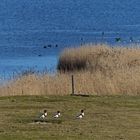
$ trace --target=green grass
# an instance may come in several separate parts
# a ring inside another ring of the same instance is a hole
[[[19,97],[0,97],[0,140],[53,140],[106,140],[140,140],[140,96],[135,97],[129,96],[92,96],[88,97],[72,96],[23,96]],[[48,111],[48,118],[46,119],[46,123],[41,123],[39,124],[34,122],[37,118],[40,112],[41,112],[45,109],[49,110]],[[80,120],[74,118],[81,109],[85,109],[85,117]],[[57,111],[58,110],[62,111],[62,116],[60,119],[56,120],[52,118],[53,113]]]

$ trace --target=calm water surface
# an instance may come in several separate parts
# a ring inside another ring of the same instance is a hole
[[[140,0],[21,0],[1,0],[0,3],[0,80],[2,81],[5,79],[11,78],[15,73],[19,73],[20,71],[32,68],[36,70],[42,71],[46,70],[51,71],[55,70],[59,54],[65,47],[77,46],[81,44],[88,43],[92,43],[105,42],[111,44],[116,44],[115,39],[117,37],[122,39],[121,43],[126,44],[131,42],[135,43],[139,43],[140,37]],[[102,32],[104,32],[103,40],[102,37]]]

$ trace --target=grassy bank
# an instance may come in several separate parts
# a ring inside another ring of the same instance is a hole
[[[140,97],[124,96],[93,96],[89,97],[67,96],[22,96],[20,97],[0,97],[0,140],[36,140],[40,139],[43,140],[47,139],[54,140],[75,140],[79,139],[84,140],[119,140],[121,139],[126,140],[140,140],[140,114],[139,110],[140,106]],[[48,111],[48,116],[47,123],[38,124],[34,122],[40,112],[45,109],[49,110]],[[81,109],[85,109],[85,116],[81,121],[74,118]],[[62,112],[62,116],[59,120],[55,120],[51,117],[55,111],[59,110]]]
[[[80,94],[101,95],[140,95],[140,48],[139,46],[132,46],[128,48],[126,47],[112,47],[105,45],[88,45],[81,47],[77,48],[73,48],[64,50],[60,56],[58,64],[58,72],[53,76],[45,74],[41,76],[33,74],[29,75],[25,75],[14,80],[10,82],[4,87],[0,88],[0,96],[17,95],[53,95],[51,94],[60,95],[64,95],[71,94],[71,75],[74,74],[75,84],[75,92]]]

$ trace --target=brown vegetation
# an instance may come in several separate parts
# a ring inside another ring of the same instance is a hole
[[[60,56],[58,64],[58,68],[59,72],[54,76],[48,75],[38,76],[33,74],[21,77],[11,82],[4,87],[0,87],[0,95],[39,95],[52,94],[63,95],[71,93],[71,74],[73,74],[75,79],[75,85],[76,93],[88,94],[97,95],[116,95],[120,94],[135,95],[140,95],[140,47],[136,46],[125,48],[127,47],[110,47],[106,45],[87,45],[82,47],[69,49],[64,50]]]

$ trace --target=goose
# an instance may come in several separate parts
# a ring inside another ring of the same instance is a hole
[[[84,115],[84,110],[81,110],[81,113],[75,118],[82,119],[83,118],[85,114]]]
[[[44,110],[44,113],[39,117],[43,119],[46,117],[47,117],[47,110]]]
[[[56,111],[58,112],[54,115],[54,118],[59,118],[61,114],[60,115],[60,111]]]

